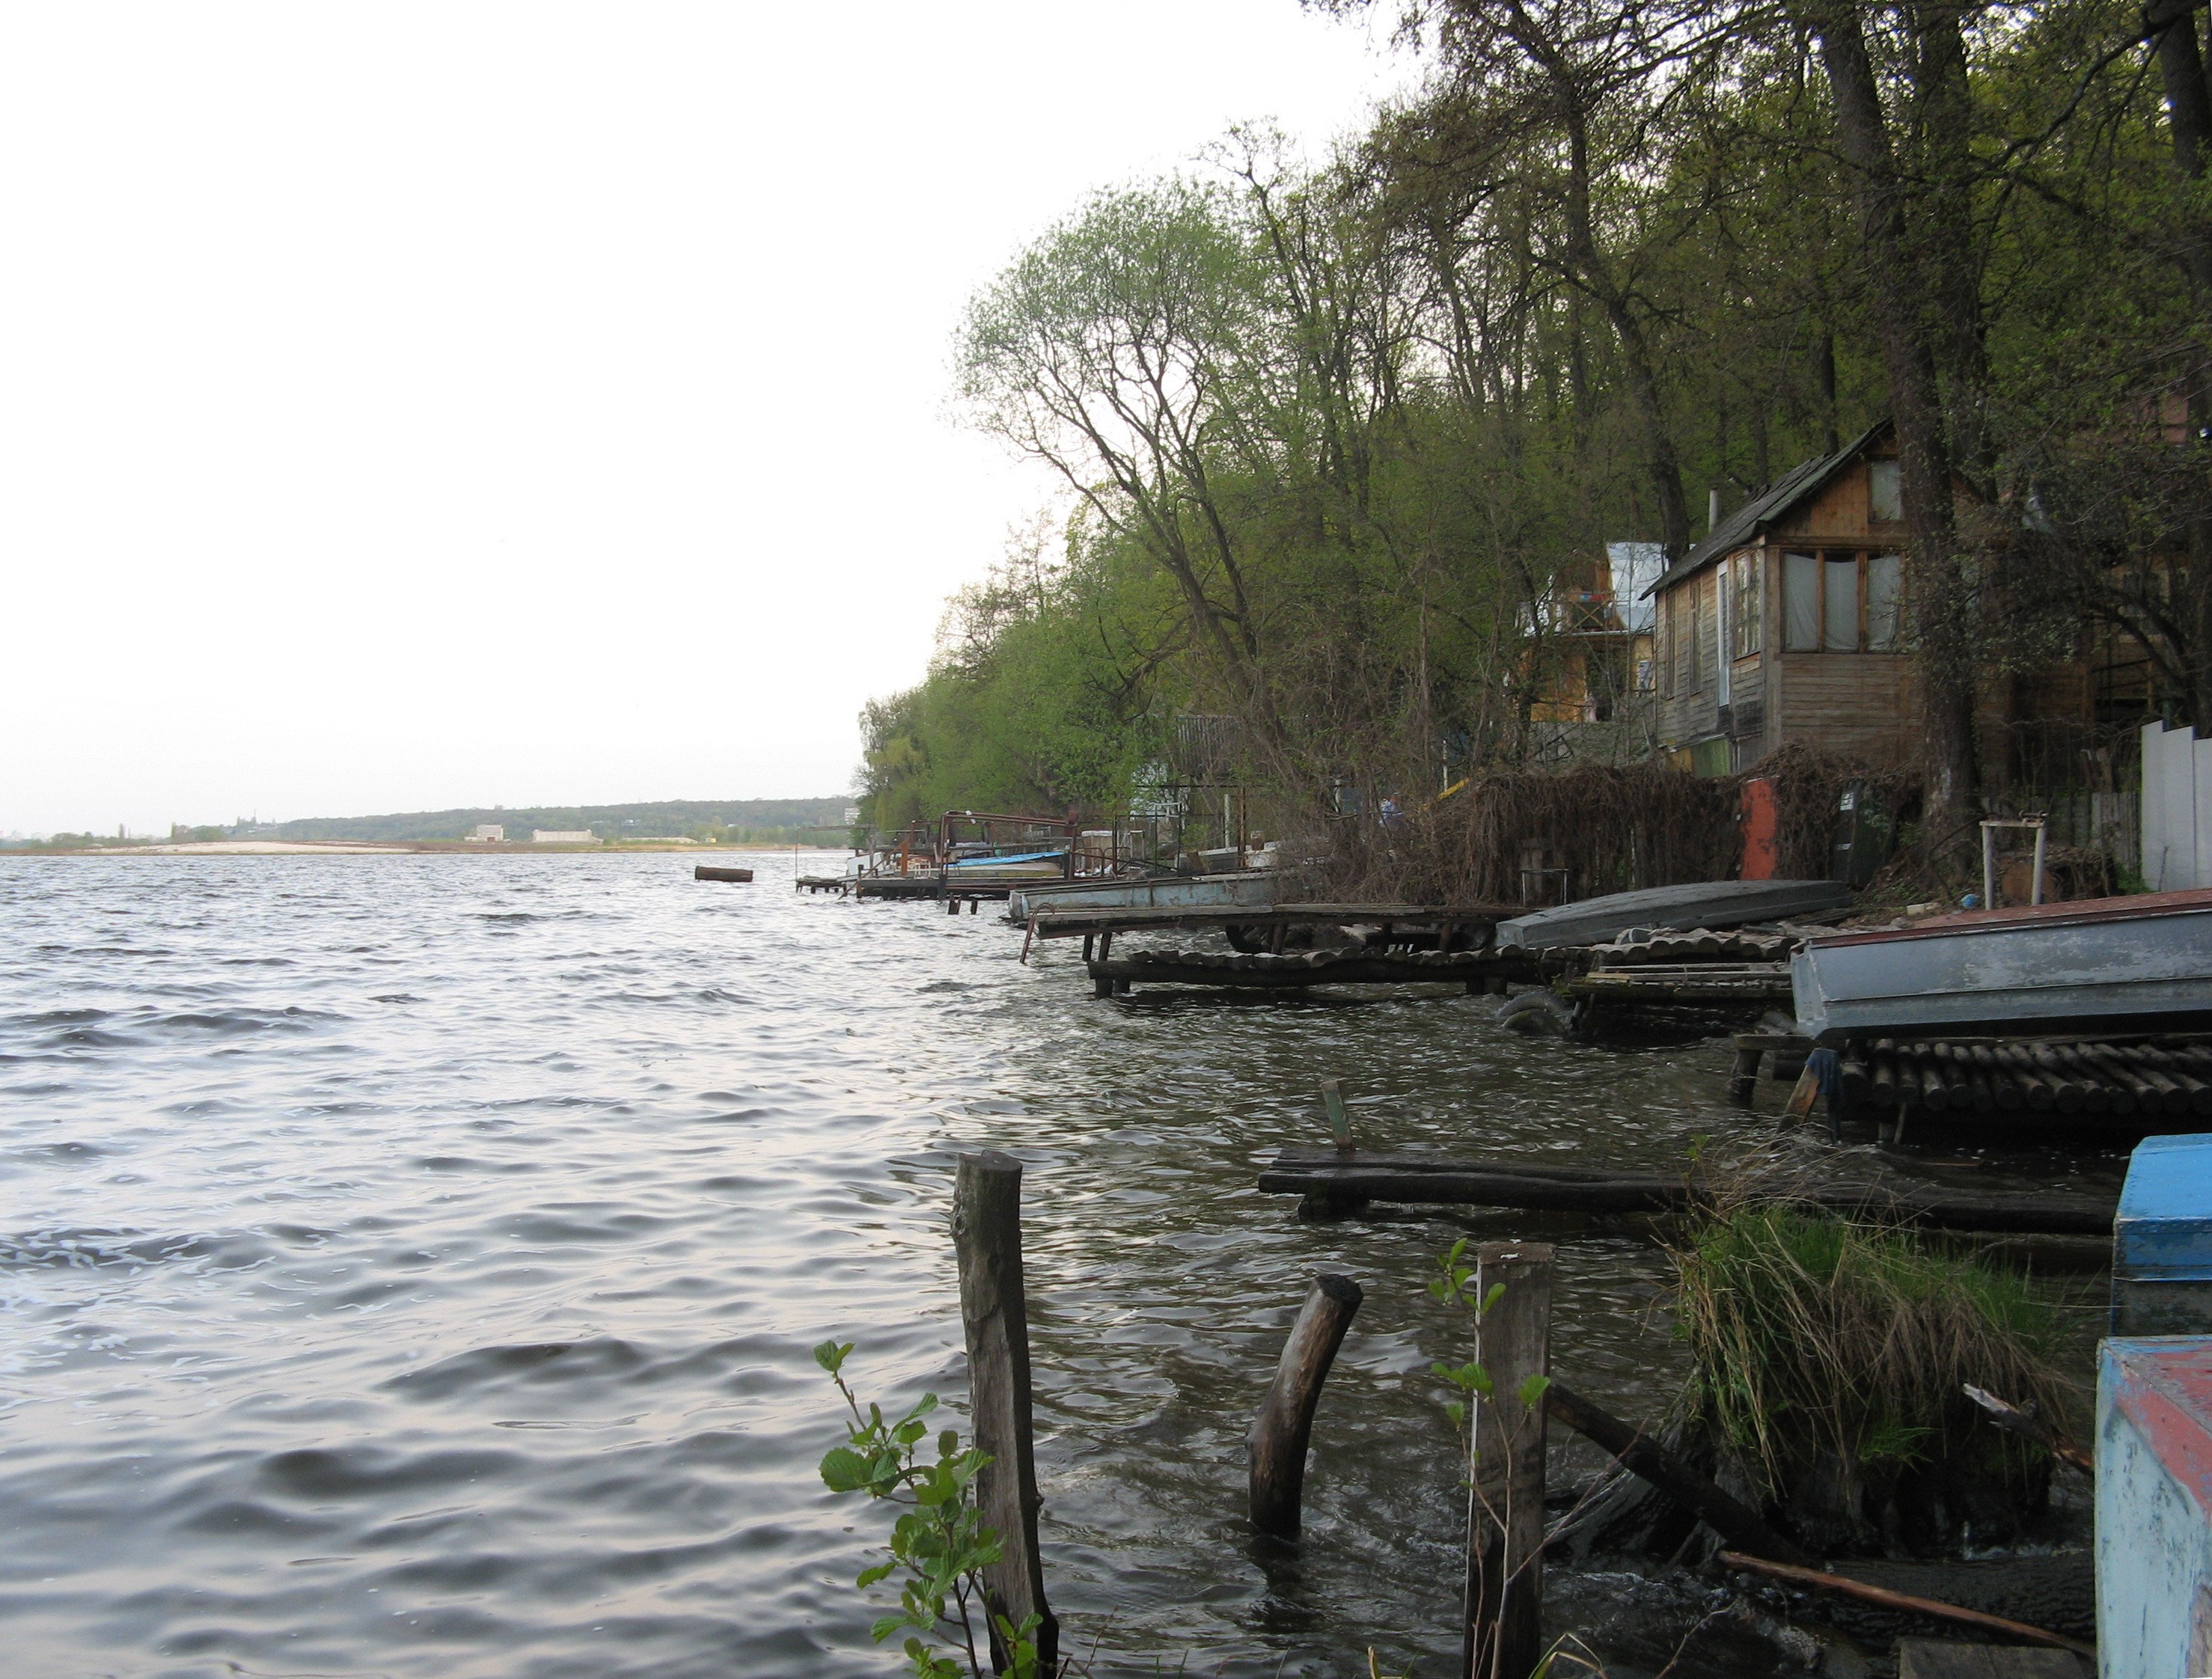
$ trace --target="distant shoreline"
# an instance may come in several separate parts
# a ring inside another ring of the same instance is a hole
[[[240,856],[553,854],[581,855],[656,853],[706,855],[796,852],[845,852],[848,847],[764,843],[723,844],[630,841],[578,845],[512,841],[310,841],[240,840],[63,848],[13,847],[0,851],[0,857],[236,857]]]

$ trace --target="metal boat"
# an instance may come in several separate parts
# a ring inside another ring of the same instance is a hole
[[[2212,1026],[2212,888],[1957,913],[1905,927],[1818,936],[1792,960],[1793,996],[1800,1031],[1832,1046],[1847,1037],[1941,1032],[2022,1035],[2068,1031],[2181,1030]]]
[[[1207,876],[1164,876],[1143,879],[1116,878],[1091,882],[1054,882],[1016,888],[1009,897],[1009,919],[1023,925],[1032,910],[1045,907],[1094,909],[1154,907],[1270,907],[1276,902],[1283,884],[1283,871],[1265,870]]]
[[[1853,892],[1846,883],[1821,881],[1724,881],[1662,887],[1619,893],[1528,912],[1498,925],[1496,943],[1500,949],[1574,947],[1607,942],[1630,930],[1720,930],[1838,911],[1849,906]]]

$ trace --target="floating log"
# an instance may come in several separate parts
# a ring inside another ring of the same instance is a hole
[[[1579,1433],[1657,1490],[1706,1523],[1731,1547],[1778,1561],[1814,1567],[1816,1559],[1771,1529],[1759,1514],[1637,1429],[1555,1381],[1545,1391],[1547,1415]]]
[[[750,883],[754,878],[753,870],[748,868],[699,864],[695,867],[694,880],[737,883]]]
[[[1474,1297],[1490,1305],[1480,1315],[1476,1354],[1492,1386],[1473,1403],[1474,1476],[1470,1489],[1462,1667],[1466,1679],[1487,1679],[1535,1673],[1543,1657],[1541,1615],[1547,1412],[1540,1397],[1526,1403],[1522,1396],[1530,1385],[1548,1380],[1548,1330],[1554,1250],[1539,1243],[1492,1243],[1478,1247]]]
[[[1776,1562],[1729,1550],[1720,1553],[1719,1560],[1729,1567],[1804,1586],[1838,1592],[1881,1607],[1972,1627],[2032,1644],[2067,1650],[2094,1658],[2095,1646],[2049,1630],[1978,1611],[1897,1591],[1818,1569]]]
[[[957,1157],[952,1227],[958,1266],[963,1324],[970,1372],[974,1444],[992,1458],[975,1476],[976,1503],[987,1524],[1000,1534],[1002,1556],[983,1569],[985,1596],[991,1611],[1019,1627],[1032,1613],[1041,1618],[1035,1636],[1041,1673],[1057,1671],[1057,1623],[1045,1600],[1036,1519],[1041,1502],[1035,1476],[1030,1374],[1020,1229],[1021,1163],[1001,1151],[986,1150]],[[994,1625],[990,1638],[994,1670],[1007,1671],[1011,1659]]]
[[[1358,1284],[1347,1276],[1317,1273],[1280,1355],[1276,1373],[1257,1415],[1248,1440],[1250,1519],[1259,1531],[1286,1539],[1297,1537],[1302,1523],[1302,1488],[1313,1419],[1328,1370],[1364,1295]]]
[[[1531,1167],[1521,1162],[1459,1162],[1430,1157],[1353,1152],[1286,1151],[1261,1174],[1261,1191],[1331,1200],[1369,1200],[1413,1204],[1476,1205],[1603,1214],[1663,1214],[1680,1210],[1701,1191],[1685,1176],[1619,1170]],[[1795,1204],[1944,1228],[2016,1233],[2110,1235],[2115,1207],[2111,1201],[2078,1195],[1979,1192],[1916,1183],[1778,1185],[1771,1198]]]

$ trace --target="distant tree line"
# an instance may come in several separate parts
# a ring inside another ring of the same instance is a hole
[[[1233,717],[1251,776],[1309,803],[1346,778],[1411,789],[1524,753],[1541,664],[1528,655],[1552,590],[1623,538],[1686,551],[1710,488],[1730,505],[1884,413],[1897,425],[1931,819],[1971,812],[1982,782],[1972,716],[1977,685],[2078,652],[2100,627],[2127,638],[2152,667],[2154,701],[2179,720],[2212,720],[2212,393],[2206,324],[2212,300],[2212,114],[2200,7],[2084,0],[2012,6],[1601,0],[1413,0],[1401,18],[1427,67],[1420,90],[1316,165],[1262,131],[1233,132],[1200,171],[1095,195],[1036,241],[974,300],[957,342],[958,398],[972,422],[1059,475],[1066,507],[951,606],[927,680],[866,710],[863,787],[879,825],[964,804],[1035,809],[1118,802],[1179,712]],[[1955,516],[1954,481],[1972,487],[1987,516]]]
[[[243,838],[293,840],[426,841],[465,839],[480,824],[500,824],[509,840],[528,840],[533,829],[592,832],[600,840],[682,838],[742,844],[843,844],[848,833],[842,818],[851,802],[849,796],[810,799],[659,802],[586,807],[481,808],[263,823],[242,818],[229,826],[173,826],[167,836],[132,835],[127,842],[114,835],[56,833],[38,843],[48,849],[70,849],[129,844],[195,842]]]
[[[306,819],[252,827],[255,836],[295,840],[425,840],[465,837],[479,824],[500,824],[511,839],[527,840],[532,828],[573,832],[588,828],[601,840],[667,837],[738,838],[766,843],[818,833],[822,843],[842,842],[842,820],[849,798],[836,797],[792,800],[670,801],[599,806],[467,809],[346,818]]]

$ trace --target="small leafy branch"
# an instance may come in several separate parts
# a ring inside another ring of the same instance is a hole
[[[993,1459],[977,1448],[962,1449],[955,1429],[938,1434],[936,1461],[925,1461],[918,1451],[931,1432],[926,1418],[938,1407],[936,1395],[926,1393],[905,1415],[890,1422],[874,1403],[863,1407],[841,1373],[854,1345],[832,1342],[814,1348],[814,1357],[836,1384],[851,1414],[847,1446],[831,1449],[820,1462],[821,1478],[836,1493],[860,1492],[905,1506],[894,1523],[890,1543],[890,1560],[862,1571],[854,1584],[863,1590],[901,1574],[901,1613],[878,1620],[872,1632],[878,1642],[908,1629],[903,1646],[916,1679],[961,1679],[963,1658],[969,1679],[981,1679],[985,1665],[977,1650],[975,1618],[987,1614],[981,1570],[1001,1559],[1000,1536],[983,1523],[975,1499],[974,1478]],[[1006,1660],[1003,1670],[1019,1679],[1042,1679],[1034,1639],[1039,1619],[1032,1615],[1018,1628],[1001,1615],[988,1617]]]
[[[1426,1284],[1431,1296],[1443,1305],[1465,1312],[1478,1331],[1482,1318],[1494,1307],[1506,1289],[1503,1282],[1494,1283],[1477,1299],[1474,1287],[1477,1269],[1463,1261],[1468,1240],[1462,1237],[1435,1261],[1438,1274]],[[1492,1399],[1495,1390],[1491,1377],[1478,1360],[1457,1366],[1437,1362],[1431,1365],[1432,1373],[1459,1391],[1459,1397],[1446,1400],[1443,1408],[1459,1434],[1469,1486],[1474,1482],[1476,1457],[1470,1401]],[[1534,1409],[1551,1384],[1549,1377],[1540,1373],[1529,1377],[1520,1385],[1518,1398],[1524,1408]]]

